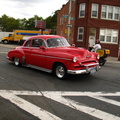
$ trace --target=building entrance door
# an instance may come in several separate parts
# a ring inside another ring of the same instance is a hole
[[[119,44],[118,55],[118,59],[120,62],[120,42]]]
[[[96,37],[96,28],[90,28],[89,35],[89,46],[88,44],[89,49],[90,51],[95,43]]]

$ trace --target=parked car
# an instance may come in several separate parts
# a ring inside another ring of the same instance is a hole
[[[21,66],[19,65],[30,67],[44,71],[51,73],[53,72],[56,76],[57,78],[61,79],[65,78],[68,74],[86,74],[93,73],[99,70],[99,56],[97,53],[91,52],[84,48],[80,48],[72,46],[70,46],[70,45],[64,37],[56,35],[37,35],[39,36],[34,36],[27,39],[22,46],[17,47],[12,50],[8,52],[8,56],[7,57],[10,61],[14,61],[14,64],[17,66]]]

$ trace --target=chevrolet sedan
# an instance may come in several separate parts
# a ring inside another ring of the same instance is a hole
[[[99,70],[99,56],[97,53],[91,52],[84,48],[80,48],[72,46],[70,46],[70,45],[64,37],[56,35],[37,35],[39,36],[34,36],[29,38],[24,42],[22,46],[17,47],[12,50],[8,52],[8,56],[7,57],[10,61],[14,61],[14,63],[16,66],[20,66],[20,65],[37,69],[47,72],[52,73],[54,73],[57,78],[62,79],[66,77],[67,75],[72,74],[88,74],[93,73]]]

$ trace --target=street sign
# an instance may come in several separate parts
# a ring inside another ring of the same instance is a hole
[[[69,18],[72,20],[75,20],[75,18],[73,17]]]
[[[68,27],[72,27],[72,25],[70,24],[65,25]]]
[[[46,29],[46,21],[36,20],[35,21],[35,27],[38,28],[42,29]]]
[[[64,15],[61,17],[65,18],[69,17],[69,15]]]

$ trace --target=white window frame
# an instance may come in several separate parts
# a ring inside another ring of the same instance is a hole
[[[78,31],[77,40],[79,42],[83,42],[84,36],[84,27],[78,27]],[[82,38],[83,39],[78,39],[81,37],[79,37],[81,34]],[[79,30],[82,29],[82,32]]]
[[[98,18],[98,8],[99,8],[99,5],[94,3],[92,4],[92,9],[91,9],[91,18]],[[93,12],[96,12],[96,16],[93,16]],[[96,7],[96,8],[95,8]],[[95,10],[96,9],[96,10]]]
[[[82,18],[80,17],[84,18],[85,16],[85,10],[86,4],[85,3],[81,3],[79,6],[79,17]],[[84,15],[81,15],[81,13],[82,11]]]
[[[107,17],[107,6],[106,5],[102,5],[101,16],[102,19],[106,19]],[[102,16],[103,12],[105,13],[105,17]],[[103,8],[104,6],[104,10]]]
[[[115,7],[114,10],[114,15],[113,13],[114,17],[114,20],[116,20],[120,21],[120,7]],[[116,11],[117,8],[118,10],[118,19],[115,18],[115,14],[117,14]]]
[[[102,5],[101,15],[101,19],[113,20],[118,21],[120,20],[120,7],[116,6]],[[107,13],[106,14],[106,16],[104,18],[102,14],[104,13],[103,12]],[[115,18],[115,14],[118,14],[118,19]],[[110,17],[109,14],[110,16],[110,11],[112,16],[111,15],[111,19]],[[116,9],[118,9],[118,12],[116,12]],[[106,10],[104,11],[102,10]],[[103,9],[103,8],[104,8],[105,9]],[[113,9],[110,9],[111,8]]]
[[[110,29],[102,28],[100,30],[100,39],[101,43],[105,43],[118,44],[118,33],[119,31],[114,29]],[[114,38],[116,38],[116,41],[114,41]],[[110,41],[107,40],[110,38]],[[102,40],[102,38],[103,38],[103,39]]]

